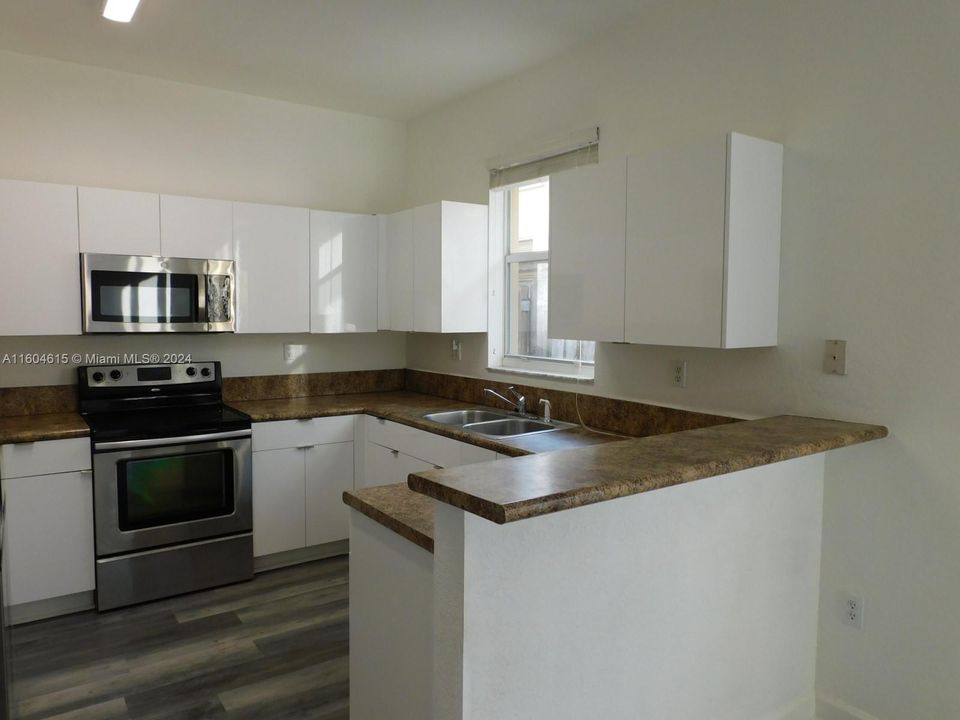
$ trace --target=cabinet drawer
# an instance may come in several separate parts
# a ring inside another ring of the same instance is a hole
[[[86,470],[91,469],[91,450],[89,438],[70,439],[0,445],[0,477],[5,479]]]
[[[381,446],[400,451],[438,467],[453,467],[495,459],[496,454],[492,451],[411,427],[378,418],[367,417],[366,439]]]
[[[342,442],[352,442],[354,438],[355,415],[345,416],[253,423],[253,451],[299,447]]]

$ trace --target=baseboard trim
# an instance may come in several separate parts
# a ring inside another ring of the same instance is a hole
[[[879,718],[840,700],[818,692],[816,703],[816,713],[817,720],[879,720]]]
[[[276,553],[254,558],[254,572],[258,573],[282,568],[337,556],[349,554],[349,540],[341,540],[314,546]]]
[[[12,605],[7,608],[9,625],[18,625],[88,610],[95,609],[95,591],[85,591],[83,592],[41,600]]]
[[[815,702],[811,692],[811,695],[798,699],[777,709],[776,711],[764,715],[761,720],[811,720],[814,715]]]

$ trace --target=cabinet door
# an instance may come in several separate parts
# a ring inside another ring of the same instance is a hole
[[[441,205],[440,250],[440,326],[437,331],[446,333],[459,332],[486,332],[487,325],[488,207],[484,205],[443,201]]]
[[[78,335],[81,331],[79,253],[77,214],[77,189],[73,186],[6,180],[0,180],[0,308],[0,336],[25,335]]]
[[[154,256],[161,255],[159,194],[86,187],[78,187],[79,235],[81,252]]]
[[[346,539],[349,537],[349,511],[342,498],[343,492],[354,488],[354,447],[352,442],[314,446],[306,451],[306,546]]]
[[[254,556],[260,556],[305,547],[305,466],[304,449],[287,449],[253,452],[253,494]]]
[[[378,292],[377,315],[377,330],[390,330],[390,277],[388,271],[389,260],[387,234],[387,216],[380,215],[378,219],[378,267],[377,280]]]
[[[399,476],[400,470],[398,451],[367,441],[364,451],[364,472],[362,477],[358,478],[357,487],[361,488],[385,485],[397,482],[395,478]]]
[[[234,246],[236,263],[238,306],[238,333],[293,333],[310,332],[309,211],[305,209],[244,203],[234,203]]]
[[[166,195],[160,195],[161,250],[164,256],[173,257],[232,260],[234,256],[233,247],[233,203],[229,201]]]
[[[376,216],[319,211],[310,211],[311,283],[311,333],[376,332],[378,324],[378,266],[379,224]]]
[[[440,465],[436,465],[402,453],[400,453],[398,458],[397,475],[394,481],[403,484],[407,484],[409,475],[411,474],[440,468]]]
[[[624,269],[626,226],[626,158],[620,160],[582,167],[552,175],[550,179],[549,301],[548,334],[550,338],[617,342],[624,340]]]
[[[418,207],[413,210],[413,283],[414,327],[416,331],[438,333],[442,331],[441,298],[442,257],[441,250],[441,231],[442,223],[441,202]],[[459,271],[464,272],[462,266]]]
[[[726,172],[727,140],[719,137],[712,141],[628,158],[625,338],[627,342],[662,345],[721,347],[722,338]]]
[[[5,578],[9,578],[9,597],[5,600],[12,605],[58,597],[95,589],[92,475],[88,470],[48,475],[5,479],[3,485],[6,503],[3,556]]]
[[[414,258],[413,235],[413,210],[405,210],[388,216],[385,221],[386,267],[389,304],[390,329],[396,331],[409,331],[414,329]]]

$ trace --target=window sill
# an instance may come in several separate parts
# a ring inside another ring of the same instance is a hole
[[[515,375],[519,375],[527,377],[537,377],[545,379],[560,381],[572,382],[580,384],[594,384],[594,378],[590,377],[537,370],[528,370],[519,368],[498,366],[488,366],[487,371],[495,373],[499,373]]]

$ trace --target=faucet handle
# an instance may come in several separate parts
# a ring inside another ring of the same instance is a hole
[[[510,386],[507,388],[507,392],[512,393],[514,397],[515,397],[519,400],[523,400],[524,396],[517,391],[514,386]]]

